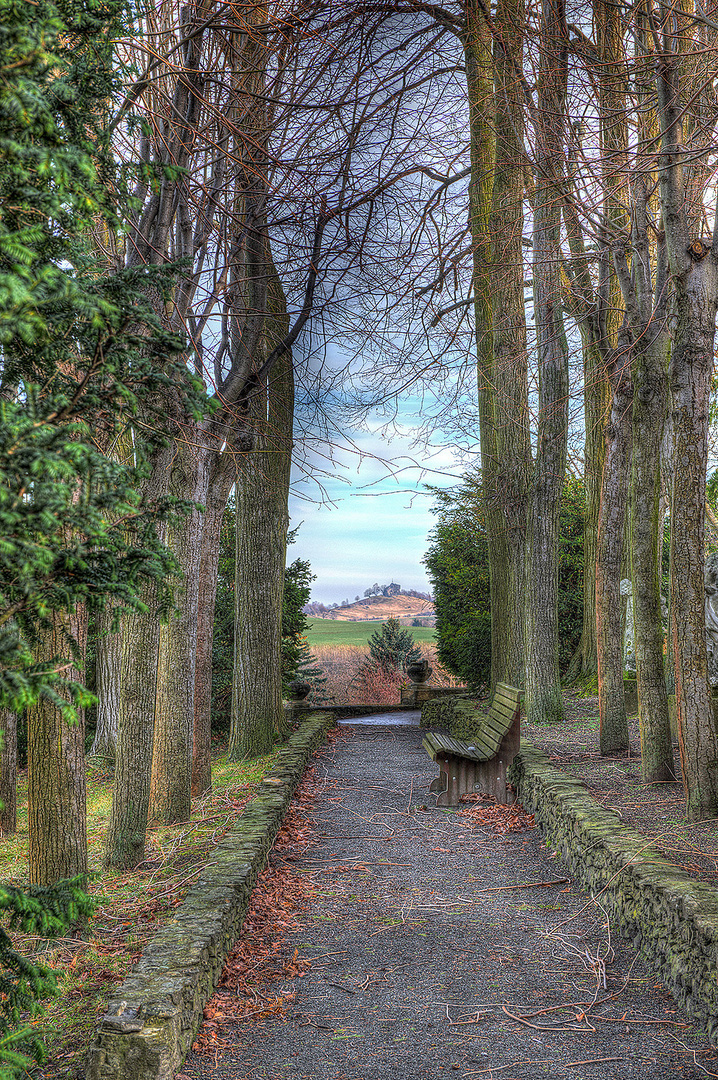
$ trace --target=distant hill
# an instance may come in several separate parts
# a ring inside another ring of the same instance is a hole
[[[425,618],[433,622],[434,614],[434,606],[431,601],[404,595],[387,596],[377,595],[356,601],[346,606],[334,609],[321,616],[312,615],[313,618],[320,617],[341,621],[373,620],[384,621],[390,618],[397,618],[403,623],[410,622],[414,618]]]

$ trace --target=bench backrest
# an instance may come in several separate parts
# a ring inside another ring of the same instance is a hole
[[[489,709],[481,724],[478,740],[481,744],[482,751],[489,757],[498,752],[499,747],[504,737],[520,714],[523,692],[518,689],[507,684],[499,683],[496,687]]]
[[[521,709],[523,698],[523,691],[504,683],[497,683],[495,691],[489,709],[489,716],[495,716],[497,720],[505,717],[510,723]]]

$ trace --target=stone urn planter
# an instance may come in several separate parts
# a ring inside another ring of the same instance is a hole
[[[407,666],[406,672],[412,683],[418,686],[426,682],[432,674],[432,669],[426,659],[422,659],[412,663]]]
[[[311,690],[311,684],[303,680],[296,679],[289,683],[287,690],[287,696],[290,701],[295,702],[300,702],[305,700]]]

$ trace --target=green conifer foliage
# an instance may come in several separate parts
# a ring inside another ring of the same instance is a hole
[[[370,637],[368,642],[370,657],[368,664],[388,674],[405,671],[408,665],[421,659],[421,652],[409,630],[402,628],[398,619],[389,619],[377,630]]]
[[[139,398],[151,402],[160,386],[190,381],[177,357],[182,343],[164,332],[145,300],[149,280],[144,271],[107,273],[97,265],[92,235],[117,235],[121,230],[120,188],[104,133],[118,88],[112,53],[124,11],[124,0],[0,0],[0,706],[16,711],[43,701],[59,709],[66,723],[89,698],[79,678],[66,675],[71,663],[82,668],[81,644],[68,629],[54,656],[37,653],[51,628],[71,627],[70,613],[100,608],[112,597],[120,609],[137,605],[138,585],[148,577],[164,580],[174,566],[156,532],[157,520],[182,507],[141,505],[133,483],[143,468],[145,445],[137,438],[131,463],[113,461],[110,451],[120,429],[130,423]],[[26,1026],[54,985],[52,971],[24,959],[12,948],[7,929],[49,935],[62,932],[92,908],[77,879],[49,889],[0,886],[0,1078],[27,1074],[27,1052],[40,1061],[43,1047],[35,1029]],[[155,290],[169,287],[171,274],[157,271],[151,280]]]
[[[56,974],[46,965],[31,962],[15,950],[7,931],[0,925],[0,1080],[10,1080],[14,1077],[29,1075],[31,1060],[40,1063],[46,1058],[40,1031],[28,1023],[42,1012],[40,1001],[53,995],[56,989]],[[82,890],[82,880],[73,880],[51,889],[36,888],[30,891],[24,891],[7,884],[0,885],[0,911],[9,930],[46,937],[56,937],[90,914],[94,905]]]
[[[101,608],[110,596],[122,606],[134,604],[139,581],[146,576],[165,577],[173,565],[155,532],[156,516],[170,507],[142,507],[133,488],[143,461],[140,442],[130,468],[102,451],[111,446],[120,425],[129,422],[138,398],[151,399],[158,386],[186,376],[174,359],[182,343],[163,332],[144,299],[148,282],[143,272],[102,274],[88,239],[95,232],[118,232],[121,212],[111,192],[111,162],[104,139],[104,123],[116,88],[111,49],[124,8],[117,0],[65,0],[61,3],[0,1],[0,267],[0,703],[19,710],[45,694],[70,713],[87,698],[76,681],[64,700],[57,697],[62,668],[75,644],[68,639],[66,655],[37,663],[32,650],[54,613],[71,611],[79,604]],[[159,288],[171,279],[155,274]]]
[[[446,668],[471,686],[478,687],[489,682],[491,671],[491,623],[488,543],[485,517],[480,495],[480,474],[467,474],[461,487],[451,491],[434,490],[437,522],[429,537],[430,544],[424,560],[432,581],[437,619],[436,632],[439,659]],[[566,478],[560,508],[558,617],[559,621],[559,663],[562,671],[566,671],[580,639],[583,609],[583,540],[585,496],[582,480]]]

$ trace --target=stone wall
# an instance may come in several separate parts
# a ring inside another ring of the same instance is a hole
[[[420,724],[421,728],[442,728],[455,738],[468,742],[477,732],[481,722],[485,716],[485,710],[473,698],[455,695],[427,701],[422,706]]]
[[[86,1080],[169,1080],[180,1066],[200,1026],[204,1005],[209,1000],[244,920],[251,893],[310,756],[319,745],[334,722],[333,714],[309,714],[277,757],[272,768],[234,826],[213,851],[212,859],[171,920],[148,943],[137,966],[113,995],[90,1050]]]
[[[546,835],[548,844],[558,851],[573,877],[598,900],[610,919],[611,929],[630,939],[643,954],[693,1022],[707,1033],[712,1044],[718,1046],[718,891],[696,880],[666,859],[639,834],[623,825],[617,814],[600,806],[589,794],[584,784],[552,767],[546,756],[522,739],[521,749],[508,773],[520,800]]]

